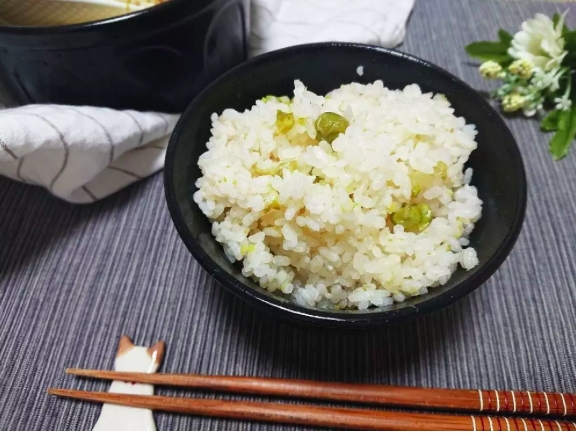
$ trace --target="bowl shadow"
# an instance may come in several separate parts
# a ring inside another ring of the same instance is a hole
[[[443,342],[458,339],[457,332],[464,324],[463,318],[470,314],[474,296],[470,296],[442,310],[403,324],[394,324],[366,331],[352,330],[337,330],[294,323],[286,319],[279,319],[270,314],[261,314],[250,305],[216,283],[212,296],[221,296],[221,316],[230,318],[226,325],[238,330],[237,344],[241,346],[256,345],[244,349],[257,352],[266,364],[282,366],[282,377],[300,379],[357,383],[374,383],[376,377],[388,384],[402,384],[401,379],[420,364],[441,346]],[[259,332],[258,338],[254,338],[254,332]]]

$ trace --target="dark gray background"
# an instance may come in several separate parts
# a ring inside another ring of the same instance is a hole
[[[107,383],[76,380],[63,374],[66,367],[111,368],[118,338],[123,332],[132,336],[137,344],[151,345],[158,339],[165,339],[168,348],[162,371],[267,376],[422,386],[516,389],[576,392],[576,306],[576,148],[562,162],[553,162],[547,150],[548,137],[539,132],[537,122],[520,118],[507,121],[522,148],[529,181],[529,205],[523,232],[509,259],[483,287],[456,305],[416,322],[387,328],[377,333],[344,335],[299,329],[268,319],[221,289],[190,256],[173,229],[165,204],[160,174],[91,206],[74,206],[59,201],[40,189],[0,178],[0,429],[92,429],[100,410],[100,406],[46,396],[49,386],[105,391]],[[418,0],[409,23],[406,40],[400,49],[437,63],[479,89],[488,88],[463,51],[464,44],[479,39],[492,39],[500,26],[515,32],[521,21],[539,11],[550,14],[567,9],[570,5],[506,0]],[[287,429],[293,427],[162,414],[157,414],[158,429]],[[569,15],[569,24],[576,22],[576,10]],[[160,390],[165,395],[176,391]]]

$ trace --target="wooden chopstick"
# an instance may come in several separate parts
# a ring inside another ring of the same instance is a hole
[[[332,408],[306,405],[248,402],[239,402],[209,399],[201,399],[155,396],[148,396],[79,391],[62,389],[49,389],[48,394],[88,401],[143,408],[160,411],[184,413],[205,416],[305,425],[354,430],[434,430],[505,431],[565,431],[576,430],[576,423],[547,420],[483,416],[477,415],[459,415],[427,414],[407,412],[381,411],[362,409]]]
[[[462,411],[523,414],[528,415],[547,415],[563,417],[576,415],[576,396],[571,394],[518,391],[471,390],[442,389],[324,382],[248,377],[222,376],[211,376],[188,374],[148,373],[127,373],[107,371],[76,369],[67,369],[66,373],[85,377],[191,388],[198,388],[229,392],[350,402],[370,404],[378,404],[421,409],[438,409]]]

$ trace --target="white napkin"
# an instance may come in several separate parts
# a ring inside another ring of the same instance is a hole
[[[315,42],[336,41],[367,43],[393,48],[400,44],[404,39],[406,22],[413,7],[414,0],[252,0],[252,54],[257,55],[265,52],[299,44]]]
[[[43,186],[56,196],[73,203],[89,203],[105,197],[136,181],[144,178],[163,168],[168,139],[179,116],[160,113],[144,113],[133,111],[117,111],[104,108],[49,105],[30,105],[21,107],[0,110],[0,174],[22,182]],[[404,37],[406,22],[413,6],[413,0],[252,0],[252,23],[251,54],[255,55],[292,45],[311,42],[340,41],[370,43],[392,48],[401,43]]]

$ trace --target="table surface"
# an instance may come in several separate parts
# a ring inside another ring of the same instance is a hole
[[[515,248],[501,269],[476,292],[449,308],[413,322],[371,333],[343,334],[298,328],[263,315],[228,293],[200,268],[178,239],[165,205],[160,173],[92,206],[73,206],[60,201],[39,188],[0,179],[0,429],[92,429],[101,406],[46,396],[48,386],[105,391],[107,383],[78,380],[64,375],[65,367],[111,368],[119,336],[126,332],[140,345],[150,345],[160,338],[168,343],[162,371],[263,376],[422,386],[576,392],[576,149],[562,162],[553,162],[547,150],[548,137],[539,132],[537,122],[520,118],[507,120],[523,152],[529,183],[529,203],[523,231]],[[419,0],[409,23],[406,40],[400,49],[432,61],[460,77],[478,89],[488,88],[462,50],[465,43],[494,37],[499,27],[515,30],[521,21],[539,11],[551,14],[565,9],[568,5],[524,0]],[[158,429],[221,430],[298,429],[294,427],[165,414],[156,414]],[[178,390],[157,390],[164,395],[184,395]],[[573,9],[567,20],[574,25],[576,13]]]

